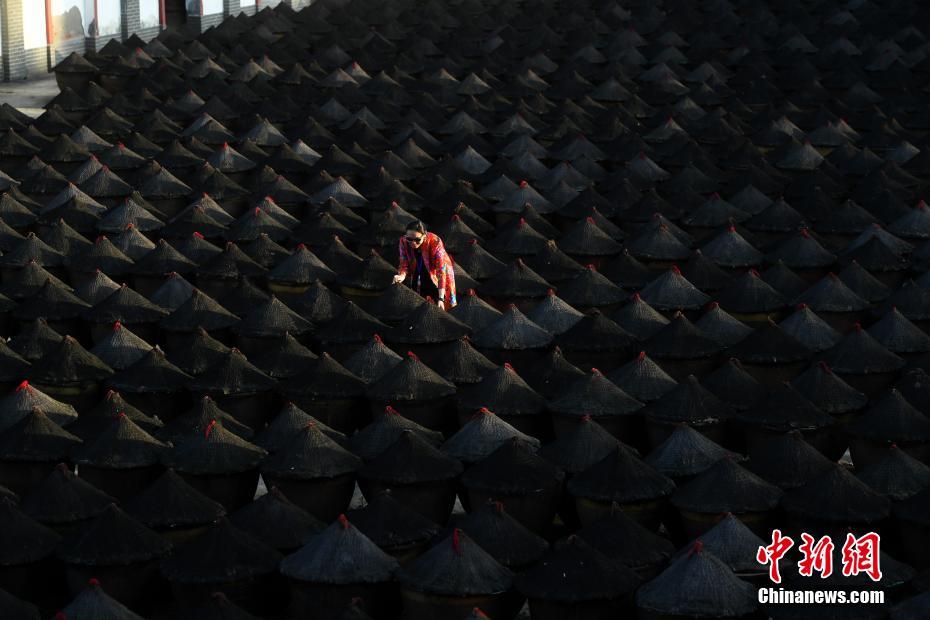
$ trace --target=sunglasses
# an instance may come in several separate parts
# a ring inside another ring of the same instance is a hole
[[[415,244],[419,244],[423,242],[424,238],[425,237],[419,236],[421,237],[413,237],[407,236],[406,239],[409,242]]]

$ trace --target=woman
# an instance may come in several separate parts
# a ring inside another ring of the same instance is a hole
[[[399,263],[398,274],[394,276],[394,284],[402,283],[410,274],[411,278],[411,287],[424,297],[432,297],[440,308],[449,309],[457,304],[453,262],[446,252],[440,238],[435,234],[426,232],[425,225],[420,221],[413,221],[407,225],[405,233],[399,240]]]

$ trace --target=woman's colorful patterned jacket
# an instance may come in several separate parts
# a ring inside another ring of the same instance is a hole
[[[402,236],[399,241],[399,275],[407,276],[415,274],[417,261],[416,252],[421,252],[424,262],[433,284],[437,287],[440,298],[445,299],[445,308],[449,309],[457,304],[453,262],[446,251],[440,238],[433,233],[426,233],[424,240],[419,248],[415,248]]]

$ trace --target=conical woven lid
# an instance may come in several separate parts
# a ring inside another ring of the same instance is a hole
[[[578,256],[610,256],[619,253],[621,248],[620,244],[599,227],[593,217],[587,217],[579,220],[569,228],[565,232],[559,241],[559,247],[568,254]]]
[[[464,248],[455,254],[455,258],[458,263],[477,279],[484,280],[494,276],[501,272],[507,266],[503,262],[499,260],[481,246],[477,238],[472,238],[465,243]]]
[[[313,328],[311,323],[289,308],[273,295],[266,301],[260,303],[244,314],[242,322],[235,326],[235,332],[244,336],[258,338],[271,338],[287,332],[299,336],[310,333]]]
[[[464,337],[446,345],[439,357],[434,363],[434,369],[447,380],[457,385],[464,385],[478,383],[487,374],[496,368],[495,364],[472,346],[469,337]]]
[[[34,362],[40,359],[59,345],[62,340],[63,336],[50,327],[45,319],[40,318],[27,324],[22,330],[8,341],[9,347],[28,361]]]
[[[196,432],[175,446],[163,456],[163,463],[179,472],[194,475],[216,475],[237,473],[255,469],[266,454],[264,450],[250,443],[224,428],[217,421],[212,421],[203,432]]]
[[[20,507],[26,514],[46,525],[69,524],[93,518],[101,514],[115,500],[92,485],[76,476],[64,464],[59,464],[30,494],[23,498]]]
[[[831,466],[831,461],[806,442],[800,432],[793,431],[786,434],[772,437],[763,442],[758,442],[752,446],[746,468],[771,483],[785,490],[799,487]]]
[[[256,352],[253,356],[251,362],[270,377],[276,380],[288,379],[300,373],[305,366],[317,359],[317,355],[300,342],[286,330],[278,337],[272,340],[272,346],[265,350]]]
[[[124,370],[140,360],[153,347],[134,334],[119,321],[115,321],[109,332],[91,349],[90,353],[99,359],[105,364],[117,372]]]
[[[535,453],[535,447],[514,437],[507,440],[487,457],[467,470],[462,477],[462,482],[467,488],[495,494],[524,496],[543,488],[550,488],[558,485],[564,480],[565,474],[559,468]]]
[[[309,284],[317,279],[328,282],[335,279],[336,273],[301,243],[290,256],[276,265],[267,275],[268,281],[294,285]]]
[[[800,304],[795,312],[780,322],[779,326],[785,332],[815,351],[824,351],[831,348],[841,339],[841,335],[805,304]]]
[[[641,587],[635,597],[637,607],[654,613],[686,616],[725,617],[739,617],[753,613],[758,606],[754,589],[751,585],[739,579],[724,562],[708,551],[703,550],[703,543],[697,542],[686,554],[681,556],[656,578]]]
[[[765,481],[740,465],[732,458],[724,457],[686,484],[677,489],[671,499],[672,504],[680,509],[699,513],[742,512],[762,512],[773,509],[778,503],[782,495],[781,489]]]
[[[356,471],[362,467],[362,460],[328,437],[318,425],[311,421],[295,434],[290,439],[279,451],[264,460],[261,467],[262,471],[276,476],[301,480],[325,478],[332,478]]]
[[[257,368],[237,349],[233,349],[219,361],[211,366],[191,381],[189,385],[190,389],[196,392],[201,392],[227,395],[232,394],[252,394],[270,391],[277,385],[276,381]]]
[[[809,358],[812,352],[805,344],[787,333],[770,320],[731,348],[728,352],[734,357],[745,363],[768,365],[784,364],[801,361]]]
[[[686,478],[700,474],[707,470],[720,460],[726,458],[735,458],[736,455],[726,450],[686,424],[682,423],[677,426],[670,436],[645,457],[644,461],[661,473],[673,479]]]
[[[30,320],[42,317],[51,320],[59,320],[63,321],[80,318],[89,307],[86,303],[60,284],[48,279],[41,288],[29,297],[23,300],[12,312],[13,316],[21,320]]]
[[[75,287],[75,294],[89,304],[94,305],[102,301],[112,293],[120,288],[120,285],[111,279],[98,268],[90,279]]]
[[[666,272],[653,280],[640,291],[641,298],[654,308],[662,311],[683,310],[695,310],[710,301],[710,297],[698,289],[683,276],[678,269],[675,268]]]
[[[706,256],[703,250],[699,249],[694,251],[682,270],[683,276],[697,288],[709,294],[713,292],[719,292],[728,288],[733,278],[707,254]],[[704,250],[713,253],[713,248],[705,247]],[[739,260],[725,262],[744,262]],[[753,261],[746,261],[751,265]]]
[[[167,331],[178,332],[192,332],[201,327],[207,330],[217,330],[233,326],[239,322],[239,318],[225,309],[217,302],[205,294],[196,289],[189,299],[161,321],[161,327]]]
[[[419,435],[434,446],[438,447],[443,441],[441,433],[426,428],[402,416],[393,407],[387,406],[383,414],[377,415],[371,423],[358,431],[348,440],[348,447],[357,455],[365,460],[370,461],[382,453],[394,443],[405,432],[409,431]]]
[[[578,531],[577,535],[598,549],[601,553],[634,570],[665,563],[674,551],[674,547],[670,541],[650,531],[631,518],[618,506],[618,505],[613,504],[608,514],[586,525]]]
[[[746,410],[756,406],[765,396],[766,388],[745,369],[740,361],[735,358],[732,358],[716,370],[702,379],[701,385],[717,397],[735,410]]]
[[[847,425],[846,432],[859,437],[865,437],[872,441],[920,442],[930,438],[930,421],[914,407],[896,390],[892,388],[886,395],[876,401],[860,416]]]
[[[33,386],[27,381],[23,381],[0,401],[0,431],[6,430],[26,417],[35,409],[39,409],[53,422],[61,426],[66,426],[75,421],[78,415],[74,408],[70,405],[56,401]]]
[[[220,584],[267,575],[276,571],[282,557],[280,553],[235,527],[225,518],[220,518],[218,522],[194,540],[180,548],[162,563],[161,572],[170,582],[188,584]]]
[[[904,451],[892,444],[884,458],[856,472],[857,477],[872,488],[893,501],[901,501],[913,496],[930,486],[930,468]]]
[[[634,336],[595,309],[591,313],[584,316],[572,327],[557,337],[556,341],[563,350],[604,353],[616,353],[620,355],[632,350],[635,341]]]
[[[124,508],[128,514],[148,527],[161,530],[166,529],[202,525],[214,522],[226,513],[222,505],[205,496],[191,486],[181,477],[169,469],[151,484],[125,503]]]
[[[658,400],[650,405],[647,412],[648,417],[667,423],[686,422],[693,425],[701,426],[718,422],[731,414],[731,408],[700,384],[693,375],[689,375],[686,379]]]
[[[879,280],[857,262],[853,259],[838,275],[841,281],[859,297],[873,303],[886,299],[890,293],[889,287]]]
[[[868,403],[868,398],[836,375],[826,363],[821,361],[811,367],[793,380],[792,384],[805,398],[825,412],[832,415],[838,415],[862,409]]]
[[[498,562],[512,570],[517,570],[535,563],[550,547],[545,540],[532,532],[506,512],[504,502],[488,502],[474,510],[458,522],[458,527],[480,546],[493,556]]]
[[[905,372],[902,377],[896,382],[894,386],[907,401],[922,411],[926,412],[929,404],[927,398],[930,393],[930,382],[925,371],[919,367]]]
[[[347,370],[328,354],[324,352],[308,369],[291,379],[280,388],[285,395],[306,396],[321,398],[333,397],[338,398],[352,398],[364,396],[365,382]]]
[[[475,289],[469,289],[465,295],[459,297],[458,304],[448,312],[449,314],[470,327],[474,331],[479,331],[492,323],[501,316],[501,312],[477,296]]]
[[[545,404],[544,398],[529,386],[510,364],[504,364],[486,375],[479,383],[463,388],[458,395],[458,406],[460,410],[475,412],[485,407],[499,415],[534,415],[541,412]]]
[[[41,409],[35,408],[0,434],[0,459],[7,461],[16,461],[53,463],[72,459],[81,449],[82,442],[79,438],[64,430],[44,413]]]
[[[156,346],[137,362],[128,368],[110,377],[107,382],[108,386],[117,390],[128,393],[169,393],[178,391],[186,387],[191,377],[169,362],[161,350]]]
[[[559,543],[535,566],[516,579],[516,586],[520,592],[536,600],[558,601],[564,603],[575,603],[583,601],[612,600],[632,593],[640,582],[640,578],[629,568],[609,558],[582,538],[574,535]]]
[[[105,236],[97,238],[91,246],[71,257],[71,267],[77,270],[91,272],[98,267],[114,277],[125,273],[132,268],[133,261]]]
[[[324,343],[340,344],[345,343],[360,343],[366,341],[376,333],[383,334],[389,331],[389,327],[350,301],[345,304],[344,308],[335,315],[333,319],[323,324],[318,332]]]
[[[347,358],[344,365],[351,372],[368,383],[383,377],[393,368],[404,359],[385,345],[379,335],[375,334],[367,344]]]
[[[554,283],[568,280],[580,273],[585,268],[560,248],[554,240],[549,239],[531,256],[527,260],[527,266],[533,270],[536,274],[544,279]]]
[[[114,504],[110,504],[99,517],[64,537],[57,550],[57,556],[66,563],[92,567],[128,565],[148,561],[165,555],[171,548],[172,544],[125,513]]]
[[[637,357],[608,375],[609,380],[629,395],[641,402],[653,402],[676,387],[676,381],[663,371],[660,366],[648,357],[642,350]]]
[[[32,563],[48,557],[53,553],[61,538],[56,532],[37,522],[22,512],[15,504],[13,500],[7,497],[1,497],[0,503],[0,540],[3,544],[0,548],[0,562],[5,566],[12,566]]]
[[[735,411],[733,417],[750,426],[776,432],[787,432],[793,430],[810,430],[830,427],[836,423],[833,417],[818,409],[787,382],[769,390],[764,398],[754,408],[744,411]]]
[[[703,549],[711,553],[726,564],[736,573],[759,573],[761,564],[755,559],[756,551],[766,544],[739,519],[728,512],[719,522],[703,534],[697,540],[693,541],[680,550],[675,557],[680,557],[686,554],[698,540],[703,544]]]
[[[377,253],[373,252],[362,261],[352,273],[339,273],[337,280],[342,286],[348,286],[370,291],[381,291],[391,284],[392,278],[396,271],[395,267],[382,258]]]
[[[850,289],[835,275],[831,273],[820,280],[795,299],[795,303],[805,303],[816,312],[855,312],[865,310],[869,304]]]
[[[669,324],[656,334],[647,342],[646,350],[649,355],[660,359],[702,359],[710,357],[719,351],[721,344],[711,339],[679,312],[676,312]]]
[[[233,525],[271,547],[283,551],[299,548],[324,529],[325,525],[312,515],[289,501],[277,488],[273,487],[268,493],[237,510],[230,518]]]
[[[38,294],[45,288],[47,283],[53,283],[54,288],[67,290],[67,286],[31,259],[26,265],[13,273],[3,287],[3,294],[11,300],[20,301],[31,301],[36,300]],[[61,295],[59,291],[46,291],[50,294],[66,298],[69,302],[63,306],[62,311],[71,314],[71,318],[76,318],[78,309],[84,309],[84,307],[69,297]],[[40,301],[37,301],[30,312],[43,310]],[[46,313],[41,313],[33,317],[26,317],[25,320],[44,318]],[[58,317],[51,316],[46,318],[54,319]]]
[[[113,370],[81,346],[78,341],[70,336],[65,336],[57,348],[35,363],[30,370],[30,376],[35,382],[53,385],[90,381],[101,381],[113,375]]]
[[[925,489],[909,498],[895,504],[893,508],[895,516],[901,520],[922,525],[926,525],[928,521],[928,515],[927,506],[930,499],[930,491]]]
[[[833,465],[800,487],[787,492],[783,497],[782,504],[783,509],[790,514],[838,524],[855,523],[874,523],[886,518],[890,511],[890,501],[859,480],[841,465]]]
[[[392,497],[388,490],[376,495],[365,507],[350,511],[347,515],[358,529],[382,549],[400,548],[413,544],[425,542],[440,532],[441,528],[431,521]]]
[[[0,610],[4,615],[12,620],[39,620],[41,617],[39,609],[30,603],[21,600],[15,597],[4,590],[0,589]]]
[[[869,334],[890,351],[900,354],[922,353],[930,349],[930,338],[918,327],[898,311],[895,306],[891,310],[869,328]]]
[[[417,483],[448,480],[456,477],[462,472],[462,464],[457,460],[443,453],[427,440],[414,431],[405,430],[401,432],[395,441],[378,455],[369,461],[359,472],[359,477],[390,484],[413,484]]]
[[[279,451],[300,431],[309,423],[313,422],[329,437],[341,445],[345,445],[346,439],[345,435],[320,422],[292,403],[288,402],[284,404],[269,424],[256,436],[254,443],[272,453]]]
[[[735,318],[722,309],[717,302],[712,302],[709,308],[694,325],[711,338],[716,340],[728,347],[739,343],[753,333],[753,329]]]
[[[376,544],[350,523],[344,515],[340,517],[298,551],[284,559],[280,566],[281,573],[290,578],[304,582],[337,585],[344,585],[365,583],[371,584],[391,581],[399,568],[397,561],[378,548]]]
[[[433,344],[452,341],[471,334],[472,330],[469,326],[437,307],[435,303],[423,303],[416,308],[393,329],[387,333],[388,341],[404,344]]]
[[[462,531],[454,530],[452,534],[402,569],[397,577],[403,586],[412,590],[434,595],[462,597],[498,594],[508,591],[513,584],[513,573],[503,566]]]
[[[507,299],[512,298],[530,298],[543,297],[551,286],[548,282],[518,259],[496,275],[485,281],[480,288],[482,295]]]
[[[526,370],[527,380],[540,394],[551,399],[560,394],[577,379],[584,376],[584,372],[575,366],[565,358],[560,348],[556,345],[544,356]]]
[[[197,271],[197,276],[229,279],[235,279],[241,277],[255,277],[265,275],[266,269],[249,257],[236,243],[228,241],[220,253],[216,254],[207,260],[201,263]]]
[[[642,409],[643,405],[607,379],[601,372],[592,368],[590,373],[569,385],[562,395],[548,403],[547,407],[553,413],[564,416],[579,416],[590,415],[596,417],[630,415]]]
[[[568,431],[560,435],[552,442],[543,447],[539,452],[540,456],[550,461],[568,474],[576,474],[587,469],[607,456],[618,446],[619,441],[588,415],[586,415],[576,420]]]
[[[471,420],[463,426],[442,445],[441,451],[454,458],[465,463],[475,463],[484,459],[512,437],[539,448],[539,440],[519,431],[486,408],[482,408],[472,416]]]
[[[670,496],[676,486],[671,480],[640,460],[631,449],[619,445],[603,459],[582,472],[575,475],[568,483],[568,490],[574,497],[583,497],[603,502],[617,502],[621,504],[661,498]]]
[[[318,278],[313,282],[305,293],[295,304],[295,309],[299,311],[303,317],[315,324],[322,324],[331,321],[342,312],[346,304],[344,300],[325,286]]]
[[[64,618],[74,620],[88,620],[92,618],[98,618],[112,620],[142,620],[142,617],[105,592],[99,581],[95,578],[91,578],[85,588],[66,606],[56,614],[55,618]]]
[[[170,312],[174,311],[190,298],[193,293],[194,287],[182,276],[175,272],[169,272],[162,285],[150,296],[150,301]]]
[[[160,458],[169,447],[157,440],[133,422],[124,414],[120,414],[92,441],[83,448],[75,461],[79,464],[84,464],[107,469],[126,469],[152,466],[157,464]]]
[[[584,315],[558,296],[550,289],[547,296],[527,314],[527,318],[553,335],[560,335],[572,328],[582,319]]]
[[[407,286],[389,286],[372,302],[370,309],[372,314],[381,320],[392,324],[401,322],[425,302],[424,298]]]
[[[196,607],[192,612],[196,617],[205,620],[258,620],[258,616],[254,616],[232,602],[221,592],[213,592],[204,603]]]
[[[454,395],[456,391],[455,386],[420,361],[414,353],[408,352],[405,358],[384,375],[370,383],[367,388],[367,395],[373,400],[379,402],[429,401]]]
[[[618,304],[626,300],[628,296],[622,289],[596,270],[593,265],[588,265],[588,267],[569,280],[561,284],[559,288],[559,294],[566,302],[576,307],[600,307]]]
[[[71,426],[71,431],[83,438],[95,437],[107,427],[112,420],[123,414],[141,429],[151,434],[156,433],[165,426],[157,416],[149,416],[124,400],[120,393],[111,389],[106,392],[102,401],[92,410],[81,416],[77,422]]]

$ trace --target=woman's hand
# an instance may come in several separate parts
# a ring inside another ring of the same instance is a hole
[[[400,274],[396,274],[393,278],[393,284],[398,284],[403,282],[405,278],[405,275]]]
[[[437,306],[441,309],[444,310],[445,308],[443,299],[439,299],[437,302]]]

